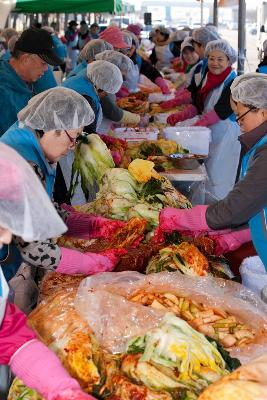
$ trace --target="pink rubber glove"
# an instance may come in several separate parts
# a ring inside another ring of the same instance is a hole
[[[194,117],[198,114],[198,110],[197,109],[194,105],[190,104],[186,106],[185,107],[183,110],[176,113],[170,115],[167,119],[167,123],[173,126],[178,122],[180,122]]]
[[[74,211],[67,217],[66,224],[68,228],[67,235],[73,237],[77,237],[88,240],[95,238],[108,238],[114,234],[117,230],[125,225],[125,223],[121,221],[113,220],[91,214],[80,213]]]
[[[194,125],[195,126],[200,126],[207,127],[211,125],[215,124],[220,121],[220,119],[216,112],[213,110],[208,112],[202,116],[201,117]]]
[[[208,206],[204,205],[199,205],[189,209],[164,208],[160,213],[159,222],[159,229],[164,232],[170,233],[174,231],[209,231],[210,229],[206,221],[206,211]]]
[[[79,274],[92,275],[101,272],[109,272],[113,270],[118,262],[119,262],[120,256],[126,253],[126,251],[122,249],[107,250],[107,251],[101,253],[82,253],[78,251],[61,247],[61,259],[57,268],[56,271],[57,272],[68,274]]]
[[[216,245],[216,255],[221,255],[226,253],[230,251],[233,251],[239,248],[243,244],[248,242],[252,240],[251,235],[250,229],[247,229],[249,228],[238,231],[236,231],[221,235],[215,236],[217,235],[213,235],[212,238],[215,239]]]
[[[80,391],[80,387],[77,381],[71,377],[63,367],[60,361],[52,351],[38,340],[34,339],[26,343],[16,351],[17,352],[13,355],[9,364],[13,373],[24,382],[24,384],[34,389],[47,400],[53,400],[63,391],[70,389]]]
[[[163,94],[168,95],[166,94],[170,94],[170,90],[167,83],[162,77],[158,77],[157,79],[156,77],[155,83],[161,90]]]
[[[128,96],[129,96],[130,92],[129,91],[126,87],[122,86],[118,92],[117,91],[116,97],[117,99],[124,98]]]
[[[191,93],[186,89],[182,89],[176,93],[175,98],[171,100],[163,102],[160,104],[161,108],[166,109],[170,109],[177,106],[184,104],[188,104],[192,102],[192,100]]]

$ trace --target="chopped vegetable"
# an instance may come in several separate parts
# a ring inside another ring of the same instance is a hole
[[[197,303],[187,298],[178,296],[172,293],[154,293],[140,292],[128,299],[131,301],[138,302],[146,306],[150,306],[154,308],[172,311],[178,316],[187,321],[193,328],[215,340],[225,348],[239,347],[251,343],[255,338],[255,332],[250,327],[239,322],[235,316],[229,314],[223,310],[213,309],[208,309],[201,303]]]
[[[139,358],[134,355],[134,362],[123,362],[122,369],[128,376],[142,382],[151,389],[160,390],[171,390],[179,387],[183,387],[191,390],[195,394],[199,394],[201,390],[227,373],[224,360],[217,348],[216,344],[209,342],[202,334],[197,332],[183,320],[168,312],[164,317],[159,327],[147,332],[144,336],[134,338],[128,343],[127,350],[127,354],[136,354],[138,350],[142,354]]]
[[[184,274],[198,276],[203,276],[207,274],[208,266],[208,262],[204,255],[192,244],[185,242],[183,242],[178,245],[171,245],[160,250],[158,254],[151,259],[146,270],[146,273],[160,272],[165,270],[172,271],[179,271]]]

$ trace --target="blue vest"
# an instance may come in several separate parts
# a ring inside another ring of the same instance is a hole
[[[100,104],[100,100],[93,85],[89,79],[87,77],[87,71],[83,69],[84,70],[81,70],[79,74],[70,78],[66,79],[62,84],[62,86],[69,88],[77,92],[83,96],[87,96],[91,98],[94,102],[96,107],[96,113],[95,117],[97,121],[98,119],[101,105]]]
[[[267,272],[267,198],[266,200],[266,207],[262,209],[259,213],[252,217],[249,221],[249,226],[251,233],[253,243],[258,255],[263,263]],[[262,146],[267,143],[267,134],[259,141],[258,141],[248,153],[246,153],[242,160],[241,169],[241,179],[244,178],[249,167],[249,163],[258,148]]]
[[[38,140],[33,132],[27,128],[19,128],[17,121],[16,123],[11,126],[1,138],[0,141],[11,147],[17,151],[26,161],[30,161],[38,165],[42,172],[45,177],[46,183],[46,190],[50,198],[52,198],[54,183],[55,181],[56,169],[51,166],[45,158],[45,157]]]
[[[141,69],[142,61],[142,59],[138,53],[136,56],[136,64],[138,65],[139,71]]]
[[[84,60],[82,60],[68,75],[66,79],[68,79],[79,74],[81,71],[87,68],[87,62]]]
[[[258,72],[261,73],[267,74],[267,65],[262,65],[264,66],[260,66],[258,69]]]

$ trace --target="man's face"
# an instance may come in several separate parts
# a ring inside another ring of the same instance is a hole
[[[90,27],[92,28],[90,29],[92,34],[98,34],[100,30],[101,29],[97,26],[92,26],[94,27]]]
[[[21,57],[21,61],[23,64],[24,74],[25,78],[24,78],[26,82],[30,82],[31,83],[36,81],[44,75],[44,74],[48,69],[48,64],[44,61],[37,55],[33,54],[30,54],[26,53],[28,54],[23,54]]]

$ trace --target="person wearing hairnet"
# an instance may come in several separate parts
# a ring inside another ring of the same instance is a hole
[[[169,94],[170,92],[167,82],[163,78],[160,72],[153,66],[148,62],[141,58],[137,51],[139,47],[139,41],[137,37],[131,32],[125,31],[122,33],[127,35],[130,39],[130,47],[126,53],[129,58],[133,61],[134,67],[131,71],[126,77],[124,85],[131,91],[135,91],[138,89],[138,85],[140,74],[144,75],[154,83],[160,88],[163,94]]]
[[[5,40],[6,51],[5,52],[1,57],[1,60],[6,60],[6,61],[10,60],[11,56],[11,54],[9,46],[10,40],[13,38],[12,42],[13,41],[15,37],[17,39],[19,35],[17,31],[15,29],[11,28],[6,28],[2,31],[1,35]]]
[[[80,53],[78,59],[78,64],[76,68],[72,71],[70,73],[67,78],[77,75],[82,69],[86,68],[88,63],[95,61],[95,56],[100,53],[106,50],[113,50],[113,46],[109,43],[101,39],[95,39],[90,41],[90,42],[86,44]]]
[[[66,80],[62,84],[62,86],[75,90],[83,96],[88,102],[92,108],[95,114],[95,119],[94,124],[84,128],[87,133],[96,132],[102,121],[102,111],[100,101],[102,99],[108,94],[116,94],[121,87],[123,80],[120,70],[116,65],[105,60],[99,60],[88,64],[87,68],[76,75]]]
[[[150,56],[150,61],[157,69],[161,70],[165,67],[170,67],[171,61],[175,58],[180,56],[180,51],[179,44],[176,43],[175,35],[167,28],[164,26],[159,26],[155,28],[155,35],[153,41],[155,45]]]
[[[208,71],[208,61],[205,55],[205,49],[207,45],[210,41],[219,40],[220,38],[219,34],[211,30],[207,27],[200,27],[202,28],[195,29],[192,33],[192,44],[196,52],[199,56],[201,61],[198,64],[194,71],[190,85],[186,89],[177,92],[175,99],[162,103],[161,106],[166,109],[175,107],[183,104],[187,104],[191,102]]]
[[[0,266],[0,364],[9,365],[13,373],[24,382],[24,384],[35,390],[47,400],[93,400],[93,397],[82,392],[79,383],[68,374],[55,354],[39,340],[34,332],[27,324],[26,316],[13,304],[8,301],[9,289]],[[66,231],[66,227],[54,208],[45,191],[30,166],[19,154],[9,147],[1,143],[0,148],[0,247],[9,245],[12,239],[12,235],[20,236],[24,241],[45,240],[60,235]],[[3,366],[0,370],[0,388],[4,383]]]
[[[18,121],[1,137],[1,142],[13,147],[21,156],[31,164],[44,186],[50,198],[52,198],[55,176],[55,169],[54,164],[74,148],[79,134],[83,131],[83,127],[89,125],[94,118],[94,114],[89,104],[81,95],[74,91],[66,88],[58,87],[36,95],[18,115]],[[112,270],[116,261],[116,257],[108,252],[107,255],[83,253],[59,247],[51,241],[26,243],[15,237],[15,242],[25,262],[29,265],[51,270],[55,269],[59,272],[71,274],[75,272],[89,274],[106,270]],[[101,237],[101,227],[104,220],[80,213],[74,212],[69,213],[58,206],[58,210],[68,226],[68,235],[83,238],[88,238],[96,235]],[[109,229],[114,229],[114,222],[117,230],[117,222],[110,221]]]
[[[177,210],[170,208],[164,209],[160,216],[160,230],[167,232],[175,230],[204,232],[218,236],[218,244],[217,253],[221,254],[239,248],[242,244],[252,240],[258,254],[267,272],[267,245],[266,241],[267,235],[266,207],[267,207],[266,165],[267,161],[267,74],[249,73],[236,78],[231,86],[232,103],[241,131],[240,141],[242,146],[241,171],[239,180],[225,198],[210,205],[196,206],[189,210]],[[221,164],[221,173],[224,174],[225,163]],[[244,229],[246,224],[250,225],[248,229]]]
[[[239,161],[240,151],[240,145],[237,139],[240,133],[240,130],[230,106],[230,95],[228,99],[228,108],[226,103],[220,105],[220,98],[224,88],[232,83],[236,76],[236,72],[232,69],[231,65],[235,63],[237,59],[236,51],[223,39],[210,42],[206,47],[205,54],[208,60],[208,71],[199,89],[193,99],[193,104],[189,105],[186,109],[169,116],[167,122],[172,125],[185,119],[194,117],[197,113],[201,114],[200,119],[195,125],[198,126],[209,126],[211,130],[212,138],[210,145],[209,156],[205,164],[208,175],[208,179],[206,183],[206,202],[210,202],[214,199],[223,199],[234,186]],[[224,174],[221,173],[221,168],[224,164]]]
[[[139,115],[122,109],[116,104],[116,98],[115,94],[107,94],[107,96],[101,98],[101,105],[103,113],[103,120],[101,125],[98,130],[101,133],[107,133],[111,129],[112,123],[117,123],[125,125],[133,126],[137,126],[140,122],[145,123],[145,118],[143,118]],[[123,54],[119,52],[112,50],[108,50],[103,52],[96,55],[96,60],[105,60],[112,63],[118,67],[121,73],[122,77],[126,77],[131,71],[134,67],[134,65],[130,58]]]
[[[195,71],[202,62],[198,54],[195,50],[192,43],[193,39],[190,37],[186,37],[188,38],[185,38],[181,45],[181,60],[183,64],[183,71],[185,75],[185,82],[187,88],[190,84]],[[176,72],[166,75],[172,82],[176,82],[180,75],[182,74],[178,73],[174,73]]]

